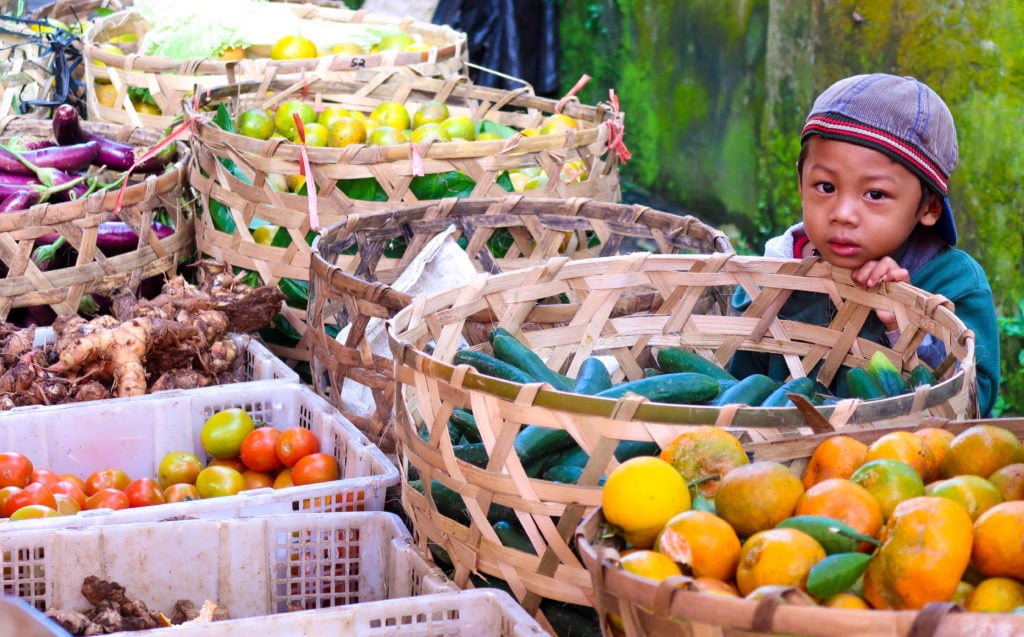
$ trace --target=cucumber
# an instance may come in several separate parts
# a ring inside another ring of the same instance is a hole
[[[650,441],[643,441],[623,440],[618,443],[614,452],[614,456],[619,462],[623,462],[634,457],[643,456],[657,456],[660,452],[660,448],[657,443]]]
[[[596,357],[591,356],[585,359],[581,364],[574,382],[574,391],[579,394],[592,395],[609,388],[612,386],[612,380],[607,368],[603,362]]]
[[[553,628],[556,637],[601,637],[602,634],[598,617],[592,608],[549,600],[545,600],[539,607]]]
[[[494,337],[500,335],[511,338],[515,338],[515,335],[508,330],[504,328],[500,327],[493,327],[489,335],[489,341],[493,344]]]
[[[536,551],[528,538],[519,526],[508,521],[501,520],[492,524],[492,527],[503,545],[523,552],[536,555]]]
[[[514,450],[524,467],[531,464],[540,459],[562,451],[576,445],[575,441],[566,430],[543,427],[535,425],[526,425],[517,435],[513,444]]]
[[[664,373],[662,371],[656,368],[650,367],[644,367],[642,371],[645,378],[648,378],[661,375]]]
[[[857,367],[849,369],[845,377],[846,388],[849,393],[850,397],[857,398],[867,401],[879,399],[887,397],[885,391],[875,378],[864,369]]]
[[[576,466],[583,467],[589,459],[589,454],[579,446],[575,446],[563,452],[557,464],[565,466]]]
[[[544,480],[568,484],[578,484],[579,479],[585,467],[559,464],[546,469],[541,476]],[[601,476],[597,486],[603,486],[605,482],[605,476]]]
[[[486,468],[488,460],[488,454],[483,442],[469,443],[453,445],[452,449],[455,456],[459,459],[481,468]]]
[[[697,404],[706,402],[716,397],[719,393],[719,384],[717,380],[707,375],[693,372],[680,372],[660,375],[621,383],[599,393],[595,396],[607,398],[620,398],[628,393],[632,393],[644,396],[652,401],[679,404]]]
[[[761,403],[760,407],[793,407],[792,401],[788,398],[787,394],[794,393],[802,395],[810,400],[814,396],[815,388],[815,381],[807,377],[796,377],[784,383],[775,390]]]
[[[493,346],[495,355],[498,359],[515,366],[542,382],[548,383],[558,391],[572,392],[574,384],[572,380],[547,367],[546,363],[534,352],[528,347],[516,339],[499,334],[493,337]]]
[[[909,371],[908,380],[908,384],[911,390],[923,385],[933,386],[939,383],[931,370],[925,364],[920,363]]]
[[[658,350],[656,359],[660,367],[667,373],[688,372],[701,373],[720,380],[739,380],[721,366],[705,358],[699,354],[676,347],[665,347]]]
[[[473,443],[481,442],[480,434],[474,417],[471,411],[459,408],[454,408],[449,421],[466,441]]]
[[[880,351],[876,351],[871,357],[867,369],[868,373],[872,375],[882,388],[885,393],[888,397],[909,393],[910,389],[906,381],[904,380],[899,371],[887,356]]]
[[[717,406],[733,404],[744,404],[750,406],[759,406],[775,390],[779,387],[778,383],[766,375],[754,373],[741,380],[735,385],[722,392],[711,404]]]
[[[454,521],[464,525],[469,523],[469,517],[466,511],[464,502],[458,492],[446,487],[434,479],[431,485],[431,495],[438,512]],[[425,492],[420,480],[409,481],[408,484],[421,493]]]
[[[500,379],[522,384],[538,382],[537,378],[516,366],[503,361],[497,358],[475,350],[465,348],[457,351],[453,357],[453,363],[470,365],[482,374]]]

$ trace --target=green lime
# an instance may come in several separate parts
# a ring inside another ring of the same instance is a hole
[[[309,124],[316,121],[316,114],[312,106],[307,102],[300,100],[290,100],[281,104],[275,115],[275,125],[276,131],[286,138],[290,140],[294,138],[297,132],[295,122],[293,117],[293,113],[298,113],[300,120],[305,124]]]
[[[275,124],[274,119],[269,112],[261,108],[253,108],[243,112],[239,117],[237,125],[239,133],[245,136],[263,140],[269,139],[275,130]]]

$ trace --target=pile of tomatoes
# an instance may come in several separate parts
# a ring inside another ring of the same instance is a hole
[[[331,455],[321,451],[319,441],[313,431],[299,426],[280,429],[253,420],[242,408],[230,408],[215,413],[204,423],[200,436],[205,460],[192,451],[172,451],[162,458],[153,476],[131,478],[123,469],[110,467],[97,470],[84,477],[68,473],[59,474],[47,468],[35,467],[29,457],[14,451],[0,452],[0,516],[13,520],[70,515],[89,509],[123,509],[233,495],[250,489],[301,486],[339,479],[339,462]]]

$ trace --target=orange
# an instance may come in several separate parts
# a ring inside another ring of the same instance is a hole
[[[803,486],[807,488],[816,483],[831,478],[849,478],[858,467],[863,464],[868,446],[864,443],[847,435],[838,435],[827,439],[817,445],[814,450],[802,477]]]
[[[896,507],[880,535],[883,543],[869,563],[863,577],[863,591],[865,599],[873,608],[901,610],[922,608],[926,603],[948,601],[956,590],[971,558],[972,523],[964,508],[948,499],[930,496],[920,496],[902,502]]]
[[[276,129],[274,118],[267,110],[260,108],[252,108],[240,113],[238,120],[238,132],[242,135],[253,138],[264,140],[268,139],[272,136]]]
[[[312,40],[300,35],[287,35],[280,38],[273,44],[270,54],[270,58],[274,60],[284,60],[314,58],[318,56],[318,51],[316,45]]]
[[[973,521],[985,511],[1003,501],[1002,494],[996,486],[987,480],[975,475],[965,474],[926,485],[925,494],[948,498],[964,507]]]
[[[403,131],[410,128],[411,118],[404,104],[394,101],[384,101],[375,107],[369,118],[379,121],[382,126],[390,126],[399,130]]]
[[[844,522],[862,534],[875,537],[881,528],[883,523],[881,506],[874,496],[860,485],[848,479],[832,478],[815,484],[806,491],[797,503],[795,515],[820,515]],[[861,549],[867,551],[871,550],[870,543],[862,543]]]
[[[338,106],[328,106],[317,115],[317,122],[329,130],[334,123],[342,118],[351,117],[351,113],[348,109]]]
[[[97,100],[99,104],[110,107],[114,107],[118,94],[118,89],[111,84],[107,83],[99,83],[98,81],[95,85],[95,92]]]
[[[669,557],[656,551],[643,549],[620,555],[620,565],[625,571],[651,579],[660,581],[672,576],[682,575],[682,571],[676,563]]]
[[[736,575],[736,583],[741,595],[746,596],[756,589],[767,585],[790,586],[806,591],[807,576],[813,566],[826,557],[826,553],[819,543],[809,535],[799,530],[788,528],[779,528],[757,532],[745,541],[742,549]]]
[[[414,129],[410,135],[410,141],[415,143],[438,142],[447,142],[451,140],[450,136],[444,128],[438,123],[425,123]]]
[[[1020,580],[1024,580],[1024,507],[1024,501],[1018,500],[998,504],[985,512],[974,521],[974,543],[971,555],[972,562],[979,572],[988,577],[1008,576]]]
[[[381,126],[369,133],[367,140],[367,145],[378,146],[382,146],[402,144],[409,141],[405,133],[400,130],[390,126]]]
[[[731,597],[740,597],[739,593],[735,586],[728,582],[706,577],[699,577],[694,579],[691,585],[693,589],[703,593]]]
[[[826,607],[847,609],[864,610],[870,609],[870,607],[864,599],[853,594],[844,592],[836,595],[824,601],[822,605]]]
[[[415,129],[426,123],[432,123],[439,124],[449,117],[449,109],[445,103],[435,99],[432,99],[425,102],[418,107],[412,118],[412,127]]]
[[[541,135],[554,134],[564,134],[570,131],[578,130],[578,123],[572,118],[564,114],[557,113],[549,116],[541,126],[539,131]]]
[[[937,466],[941,464],[950,443],[956,435],[952,432],[945,429],[934,427],[926,427],[913,432],[913,434],[924,439],[934,455]]]
[[[714,499],[717,514],[731,525],[740,537],[749,537],[760,531],[771,529],[784,519],[792,515],[800,498],[804,492],[800,479],[783,464],[767,461],[760,461],[737,467],[725,474],[720,483]]]
[[[378,42],[377,47],[378,51],[387,51],[392,50],[403,51],[408,47],[416,43],[415,38],[410,34],[403,32],[397,32],[386,35]]]
[[[678,472],[668,463],[654,456],[639,456],[623,462],[610,473],[602,490],[602,506],[606,521],[622,530],[623,537],[632,545],[639,548],[650,548],[666,523],[679,513],[689,509],[691,504],[689,491],[685,482]]]
[[[1006,577],[993,577],[982,581],[966,596],[963,605],[968,612],[1010,613],[1019,606],[1024,606],[1024,584],[1014,579]]]
[[[281,104],[275,113],[274,118],[276,131],[286,138],[290,140],[294,138],[297,132],[297,128],[293,114],[298,114],[300,120],[304,125],[312,123],[316,121],[316,114],[311,104],[301,100],[288,100]]]
[[[688,429],[680,434],[659,453],[662,459],[672,464],[688,483],[698,480],[703,480],[696,488],[697,492],[709,498],[714,497],[722,477],[737,467],[749,464],[749,459],[742,445],[736,437],[720,428],[711,426],[699,426]]]
[[[924,438],[907,431],[897,431],[885,434],[870,444],[865,455],[864,461],[869,462],[877,459],[886,458],[898,460],[907,464],[914,468],[926,483],[934,479],[937,473],[937,465],[934,454]]]
[[[883,519],[888,520],[896,506],[901,502],[924,494],[924,484],[920,476],[913,467],[897,460],[882,458],[864,464],[854,472],[850,479],[864,488],[876,498],[881,506]]]
[[[733,528],[721,518],[711,513],[700,510],[690,510],[680,513],[667,522],[657,539],[655,545],[656,550],[670,557],[675,562],[689,568],[694,578],[706,577],[725,581],[733,578],[739,559],[741,544]]]
[[[998,488],[1006,501],[1024,499],[1024,463],[1014,463],[1000,468],[993,472],[987,479]]]
[[[476,138],[475,125],[472,119],[466,115],[453,115],[440,122],[441,126],[446,130],[452,139],[463,139],[468,141],[472,141]],[[500,135],[496,138],[500,139]]]
[[[971,474],[986,477],[1002,467],[1014,463],[1024,462],[1024,447],[1019,439],[1011,432],[1005,428],[989,424],[980,424],[971,427],[956,435],[950,443],[946,454],[940,466],[940,476],[946,478],[962,474]]]
[[[328,130],[327,145],[331,147],[343,147],[354,144],[362,144],[366,142],[367,138],[367,128],[363,122],[353,117],[342,117],[333,122]]]

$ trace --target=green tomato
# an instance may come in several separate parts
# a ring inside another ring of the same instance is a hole
[[[255,428],[253,420],[246,411],[240,408],[228,408],[211,415],[204,424],[200,433],[201,444],[208,455],[215,458],[224,459],[238,457],[241,445],[246,435]]]

